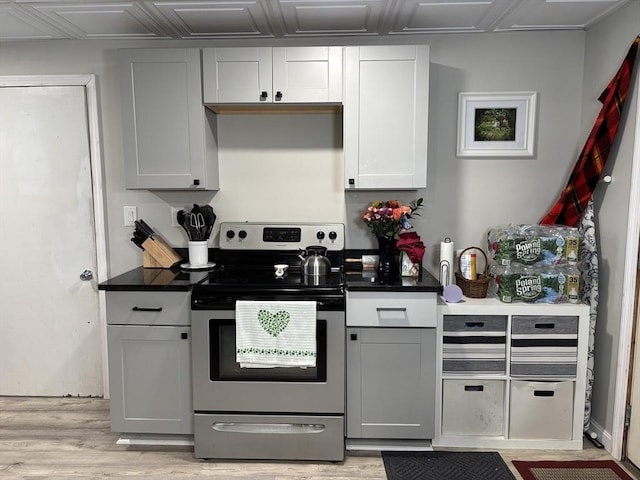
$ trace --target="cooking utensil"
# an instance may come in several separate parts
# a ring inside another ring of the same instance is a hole
[[[209,205],[205,205],[201,207],[202,214],[204,215],[205,223],[206,223],[205,240],[209,238],[211,234],[216,218],[216,216],[211,206]]]
[[[183,210],[179,210],[176,215],[177,220],[179,225],[183,227],[184,229],[185,217],[185,211]]]
[[[193,210],[189,215],[189,224],[196,238],[191,239],[195,241],[200,241],[205,240],[204,236],[205,234],[206,226],[203,214],[199,212],[194,214]]]
[[[188,214],[183,210],[179,210],[177,213],[177,217],[176,217],[179,224],[185,231],[189,240],[193,240],[192,235],[192,233],[190,229],[189,224]]]
[[[144,250],[144,247],[141,245],[145,242],[144,241],[149,237],[137,229],[133,231],[133,238],[130,240],[140,248]]]
[[[192,226],[191,218],[192,214],[190,212],[186,212],[185,214],[184,223],[183,227],[187,233],[189,240],[193,241],[197,240],[196,236],[197,234]]]
[[[135,225],[139,227],[139,229],[149,237],[153,237],[155,234],[154,230],[145,222],[141,219],[135,221]]]
[[[326,256],[327,248],[322,246],[308,246],[306,249],[300,252],[299,257],[302,261],[302,269],[303,275],[310,276],[321,276],[329,274],[331,270],[331,262]]]

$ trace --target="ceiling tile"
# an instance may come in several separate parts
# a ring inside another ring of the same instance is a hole
[[[196,2],[151,2],[177,30],[182,38],[204,37],[213,38],[222,37],[273,36],[273,31],[268,20],[266,8],[264,1],[222,1],[211,0]]]
[[[454,33],[467,32],[478,32],[487,31],[495,20],[505,9],[513,4],[513,0],[406,0],[397,4],[398,9],[394,16],[394,20],[390,34]]]
[[[286,35],[332,35],[377,34],[382,23],[382,15],[388,0],[327,0],[323,1],[303,0],[279,0],[278,4],[282,13]]]
[[[167,38],[168,34],[161,30],[149,14],[136,3],[94,3],[84,2],[59,4],[41,3],[30,5],[33,10],[47,19],[51,23],[68,32],[75,37],[88,39],[93,38]]]
[[[585,29],[602,17],[628,1],[626,0],[529,0],[523,1],[499,22],[496,26],[496,30],[551,29]]]
[[[64,33],[30,15],[22,10],[10,5],[0,4],[0,41],[13,40],[40,40],[68,38]]]

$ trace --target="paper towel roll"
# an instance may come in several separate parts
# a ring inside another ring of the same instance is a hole
[[[440,259],[439,280],[441,285],[445,286],[454,284],[454,274],[455,268],[454,263],[454,245],[450,238],[446,237],[444,241],[440,243]]]

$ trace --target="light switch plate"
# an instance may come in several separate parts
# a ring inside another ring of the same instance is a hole
[[[135,206],[124,206],[124,226],[127,227],[133,227],[135,226],[135,222],[137,219],[137,207]]]
[[[180,226],[177,220],[177,213],[180,209],[175,207],[171,207],[171,223],[172,227],[178,227]]]

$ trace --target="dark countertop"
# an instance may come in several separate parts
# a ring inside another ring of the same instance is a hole
[[[99,284],[99,290],[114,291],[189,291],[192,285],[200,283],[205,280],[210,272],[210,270],[187,271],[182,271],[178,265],[170,269],[150,268],[138,267]]]
[[[401,291],[414,292],[441,292],[441,287],[437,279],[430,274],[424,267],[420,277],[398,277],[390,281],[389,280],[383,281],[377,278],[375,270],[345,271],[345,281],[347,290],[354,291],[385,292],[396,292]]]
[[[99,284],[99,290],[110,291],[189,291],[193,285],[205,282],[211,270],[205,270],[187,271],[181,270],[178,264],[170,269],[150,268],[138,267]],[[441,292],[441,287],[437,279],[432,276],[424,267],[419,278],[399,276],[391,281],[379,281],[376,277],[376,269],[366,269],[346,270],[344,275],[346,288],[353,291],[389,291]],[[358,257],[363,254],[375,254],[377,250],[348,250],[345,255]],[[215,251],[211,250],[209,257],[215,260]],[[182,253],[186,256],[186,251]]]
[[[171,269],[162,269],[138,267],[99,284],[99,290],[110,291],[189,291],[193,285],[205,282],[210,270],[193,271],[187,272],[175,267]],[[399,277],[391,282],[379,282],[375,275],[375,270],[353,271],[345,271],[345,277],[346,288],[353,291],[403,291],[440,292],[440,286],[437,280],[427,271],[423,269],[421,278],[405,277]]]

